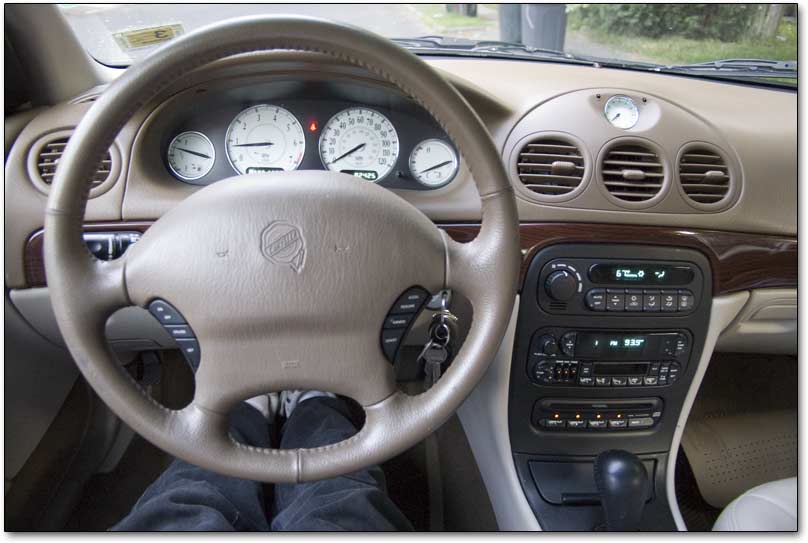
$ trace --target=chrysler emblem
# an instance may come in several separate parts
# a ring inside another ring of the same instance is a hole
[[[282,221],[273,221],[263,231],[261,237],[261,252],[266,259],[276,264],[288,265],[297,273],[301,273],[305,263],[305,240],[299,228],[289,223]]]

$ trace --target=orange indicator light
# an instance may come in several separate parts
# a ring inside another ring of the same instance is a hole
[[[318,128],[318,125],[316,121],[313,120],[309,123],[308,128],[310,132],[316,132]]]

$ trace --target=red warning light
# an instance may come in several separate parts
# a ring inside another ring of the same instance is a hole
[[[316,121],[314,120],[313,120],[309,123],[308,128],[310,132],[316,132],[318,129],[318,125]]]

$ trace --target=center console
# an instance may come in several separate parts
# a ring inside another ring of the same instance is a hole
[[[711,305],[712,279],[708,260],[699,252],[687,249],[635,245],[569,244],[548,246],[534,256],[524,280],[511,369],[508,413],[511,444],[516,469],[525,494],[543,530],[600,530],[604,520],[593,476],[593,459],[606,450],[621,449],[637,455],[646,469],[651,483],[641,527],[648,530],[676,530],[665,492],[665,470],[676,424],[703,348]]]

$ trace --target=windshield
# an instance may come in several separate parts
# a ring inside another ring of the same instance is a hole
[[[391,38],[429,37],[420,41],[401,41],[402,45],[424,54],[436,50],[445,55],[455,54],[546,59],[555,51],[557,61],[586,61],[650,69],[675,67],[677,71],[698,75],[796,81],[797,35],[796,4],[390,4],[277,4],[269,5],[247,4],[65,4],[60,7],[84,46],[97,61],[112,66],[126,66],[145,56],[159,44],[200,27],[232,17],[249,15],[286,14],[316,16],[352,24]]]

